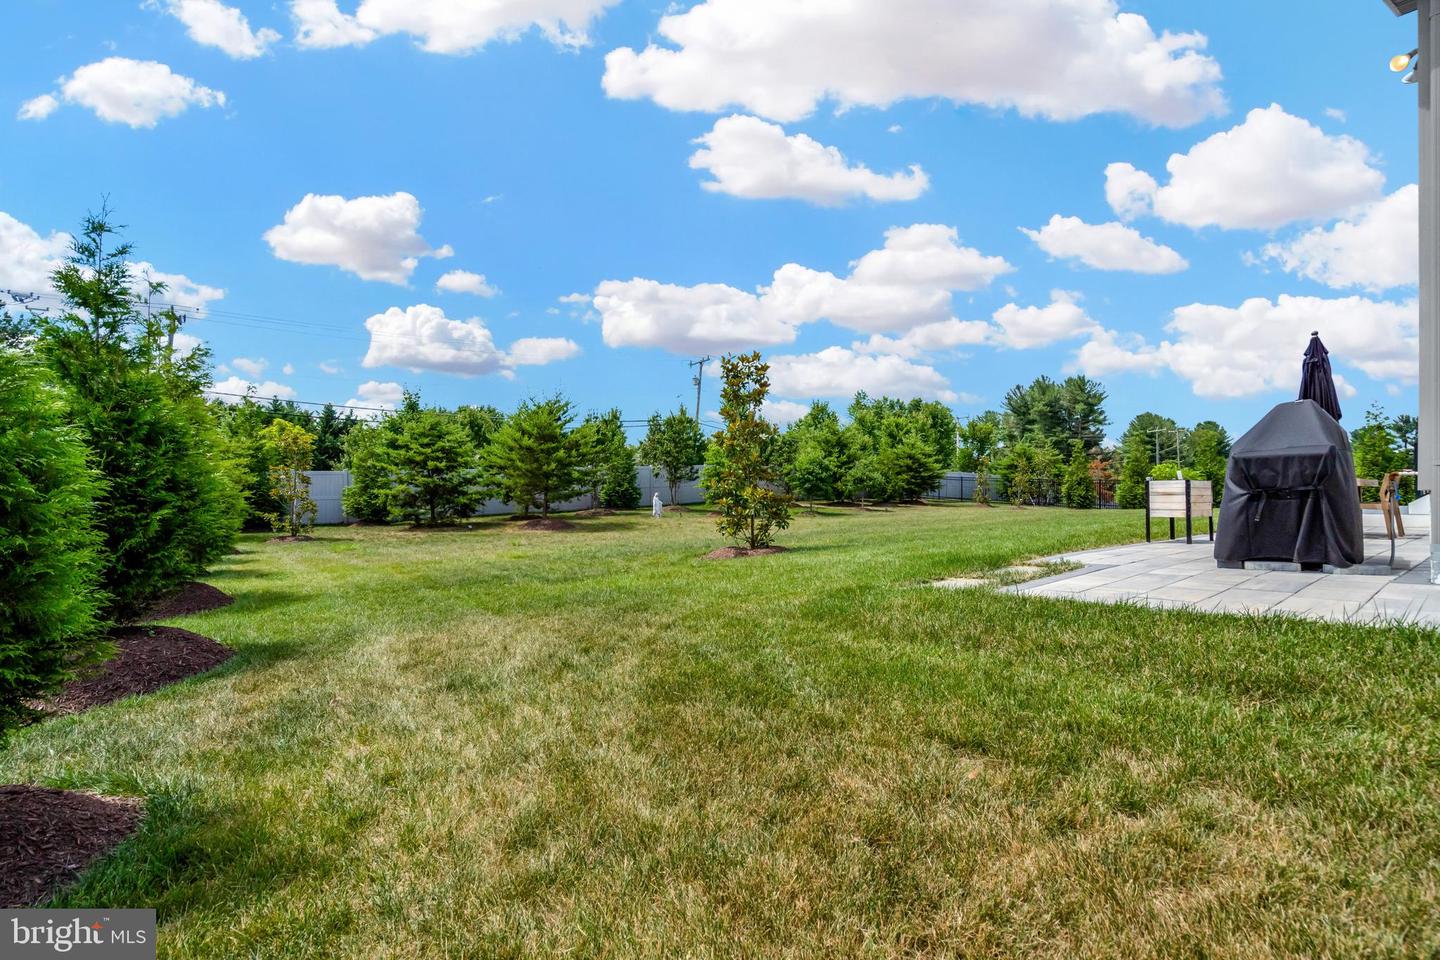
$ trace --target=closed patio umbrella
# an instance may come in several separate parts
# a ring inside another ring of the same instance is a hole
[[[1328,351],[1315,331],[1312,336],[1303,358],[1301,384],[1298,399],[1314,401],[1338,422],[1342,414],[1335,386]]]

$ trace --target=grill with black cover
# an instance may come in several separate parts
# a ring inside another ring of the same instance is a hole
[[[1214,557],[1223,565],[1237,565],[1250,560],[1286,561],[1308,566],[1348,567],[1364,561],[1363,525],[1349,438],[1337,421],[1313,400],[1300,400],[1277,405],[1231,448]]]

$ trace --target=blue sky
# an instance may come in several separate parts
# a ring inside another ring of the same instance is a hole
[[[206,307],[187,329],[213,346],[223,384],[257,383],[294,399],[385,406],[405,384],[435,403],[514,403],[560,389],[585,409],[619,406],[629,418],[693,401],[688,359],[755,347],[773,359],[777,418],[816,396],[843,402],[855,389],[943,398],[962,416],[996,406],[1013,383],[1086,371],[1108,387],[1113,425],[1149,408],[1187,422],[1214,417],[1238,433],[1293,390],[1308,330],[1319,327],[1332,350],[1352,427],[1373,400],[1395,413],[1415,409],[1415,99],[1385,62],[1414,45],[1414,18],[1394,19],[1379,1],[1319,0],[1299,14],[1281,4],[1007,0],[840,0],[706,0],[665,5],[627,0],[7,0],[0,13],[8,63],[0,82],[6,149],[0,152],[0,288],[36,289],[80,216],[107,195],[149,269],[172,278],[175,299]]]

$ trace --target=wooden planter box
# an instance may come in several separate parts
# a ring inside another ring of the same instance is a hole
[[[1213,492],[1210,481],[1172,480],[1147,480],[1146,511],[1146,541],[1151,542],[1151,521],[1155,518],[1169,518],[1170,539],[1176,539],[1176,519],[1185,520],[1185,539],[1187,544],[1193,543],[1193,521],[1202,517],[1208,522],[1209,541],[1214,542]]]

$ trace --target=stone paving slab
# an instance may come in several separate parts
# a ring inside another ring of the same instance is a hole
[[[1389,542],[1375,537],[1381,528],[1381,518],[1366,514],[1366,562],[1386,564],[1390,575],[1348,574],[1221,569],[1215,565],[1212,544],[1204,540],[1191,544],[1163,541],[1064,554],[1043,560],[1083,564],[1078,570],[1003,588],[1008,592],[1100,603],[1136,603],[1160,609],[1188,609],[1205,612],[1289,615],[1319,620],[1386,623],[1404,622],[1440,629],[1440,586],[1428,583],[1429,543],[1428,517],[1407,517],[1407,537],[1397,544],[1395,564],[1389,567]]]

